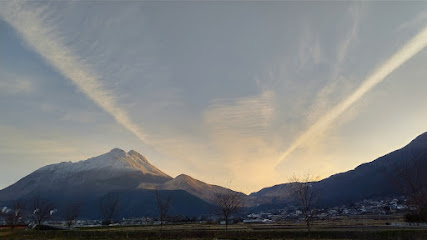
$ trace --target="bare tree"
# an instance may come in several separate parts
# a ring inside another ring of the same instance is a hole
[[[103,219],[103,225],[107,225],[111,224],[114,219],[116,219],[119,213],[120,201],[119,195],[116,193],[110,193],[101,199],[100,203],[100,207],[101,215]]]
[[[318,200],[318,192],[313,183],[313,178],[308,173],[304,178],[300,179],[296,176],[292,177],[290,182],[291,194],[292,197],[301,212],[309,232],[311,231],[312,223],[314,219],[315,210],[314,206]]]
[[[221,216],[225,219],[225,223],[226,231],[228,230],[228,226],[230,218],[241,210],[243,206],[243,198],[241,194],[237,192],[229,191],[223,191],[225,192],[216,193],[214,196],[214,200],[217,206],[216,213]]]
[[[396,170],[397,180],[396,182],[401,191],[407,198],[407,204],[411,206],[415,211],[411,214],[407,214],[407,221],[427,221],[427,180],[425,174],[425,168],[426,170],[425,162],[423,166],[423,159],[425,154],[421,154],[417,156],[412,156],[412,159],[405,162],[404,166],[397,166]]]
[[[170,208],[171,201],[171,197],[169,195],[166,199],[162,199],[162,198],[159,194],[157,189],[155,189],[155,193],[156,197],[157,205],[159,213],[159,217],[161,229],[163,225],[163,223],[166,219]]]
[[[41,224],[52,217],[55,210],[54,208],[54,204],[48,200],[47,199],[43,199],[39,196],[41,195],[36,195],[32,200],[32,210],[33,210],[32,214],[35,221],[39,228]]]
[[[74,225],[76,221],[80,214],[81,205],[78,203],[74,203],[66,206],[63,211],[63,217],[66,222],[66,223],[69,228],[73,225]]]
[[[7,209],[10,210],[5,213],[5,218],[7,225],[9,225],[11,227],[12,231],[15,227],[17,225],[24,222],[24,216],[25,206],[25,202],[21,200],[17,200],[12,203],[12,209]]]

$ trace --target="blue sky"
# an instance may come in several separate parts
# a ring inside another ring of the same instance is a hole
[[[172,176],[185,173],[206,182],[227,186],[248,193],[264,187],[288,181],[291,176],[309,173],[320,178],[349,169],[401,147],[427,129],[427,93],[426,42],[427,3],[423,2],[210,2],[117,2],[113,1],[65,2],[11,2],[0,2],[0,187],[6,187],[41,166],[62,161],[77,161],[104,153],[117,146],[127,151],[133,149],[144,155],[155,165]]]

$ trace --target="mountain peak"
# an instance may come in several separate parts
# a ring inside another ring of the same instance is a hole
[[[148,162],[148,160],[142,155],[136,151],[132,150],[127,153],[123,150],[119,148],[114,148],[106,153],[101,155],[74,163],[65,163],[53,164],[40,168],[40,170],[58,171],[57,170],[68,172],[75,172],[92,170],[109,169],[113,171],[138,171],[144,174],[147,174],[164,177],[171,178],[171,177],[164,173],[154,166]]]
[[[193,179],[193,178],[185,174],[181,174],[177,176],[176,179]]]
[[[164,173],[148,162],[148,160],[142,155],[134,150],[131,150],[127,153],[123,150],[119,148],[114,148],[108,153],[92,159],[102,158],[101,159],[106,165],[110,164],[114,167],[132,169],[137,170],[145,174],[159,175],[161,176],[170,177]]]
[[[126,153],[125,151],[119,148],[114,148],[107,154],[113,155],[115,157],[125,157]]]
[[[138,152],[132,149],[133,150],[131,150],[127,153],[131,155],[136,154],[140,154]]]
[[[113,148],[110,152],[113,152],[111,153],[116,152],[125,152],[123,149],[119,148],[115,147],[117,148]]]
[[[213,187],[209,184],[205,183],[190,176],[185,174],[181,174],[179,175],[173,179],[172,179],[166,183],[165,182],[165,186],[169,187],[169,188],[173,187],[182,189],[186,190],[186,188],[190,187],[195,189],[199,189],[199,190],[208,188]]]

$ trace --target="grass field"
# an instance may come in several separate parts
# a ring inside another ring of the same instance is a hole
[[[416,240],[427,239],[427,228],[403,227],[395,227],[377,224],[367,225],[353,225],[346,222],[340,224],[328,222],[330,223],[319,223],[315,225],[311,233],[308,233],[302,224],[289,223],[265,225],[264,224],[254,225],[246,225],[240,224],[232,225],[226,233],[224,226],[218,225],[194,224],[172,225],[167,225],[160,229],[160,226],[124,226],[112,227],[80,228],[71,230],[51,231],[43,231],[19,229],[12,231],[8,229],[0,230],[0,239],[23,239],[27,240],[36,239],[53,239],[57,240],[86,239],[102,240],[107,239],[125,240],[126,239],[220,239],[380,239],[405,239]]]

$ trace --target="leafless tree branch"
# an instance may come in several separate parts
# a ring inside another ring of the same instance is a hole
[[[155,193],[159,215],[160,225],[162,229],[163,223],[166,219],[170,208],[171,202],[171,198],[169,195],[166,199],[162,199],[162,198],[159,194],[159,193],[157,189],[155,189]]]
[[[308,174],[303,178],[299,178],[295,176],[291,178],[290,182],[291,192],[294,200],[302,213],[305,222],[306,222],[307,229],[310,233],[311,229],[312,223],[314,219],[315,211],[314,205],[318,202],[318,190],[314,186],[312,181],[313,177]]]
[[[51,218],[53,214],[54,208],[54,204],[48,200],[44,199],[41,198],[40,195],[36,195],[32,200],[32,211],[33,217],[37,225],[39,226],[45,221]]]
[[[21,200],[17,200],[12,203],[12,209],[5,213],[5,218],[7,225],[9,225],[11,228],[13,230],[17,224],[25,222],[24,221],[24,216],[25,206],[25,202]]]
[[[100,204],[100,209],[103,220],[103,224],[108,225],[115,219],[116,219],[119,213],[120,201],[120,199],[119,194],[115,193],[109,193],[101,199]]]
[[[66,206],[63,211],[63,217],[66,222],[67,226],[70,228],[76,221],[80,214],[81,205],[78,203],[74,203]]]
[[[242,195],[236,192],[230,191],[225,192],[215,193],[214,198],[216,204],[218,207],[216,211],[216,213],[224,218],[225,220],[226,231],[228,230],[228,226],[230,218],[231,217],[236,214],[242,209],[244,201],[243,200]]]

